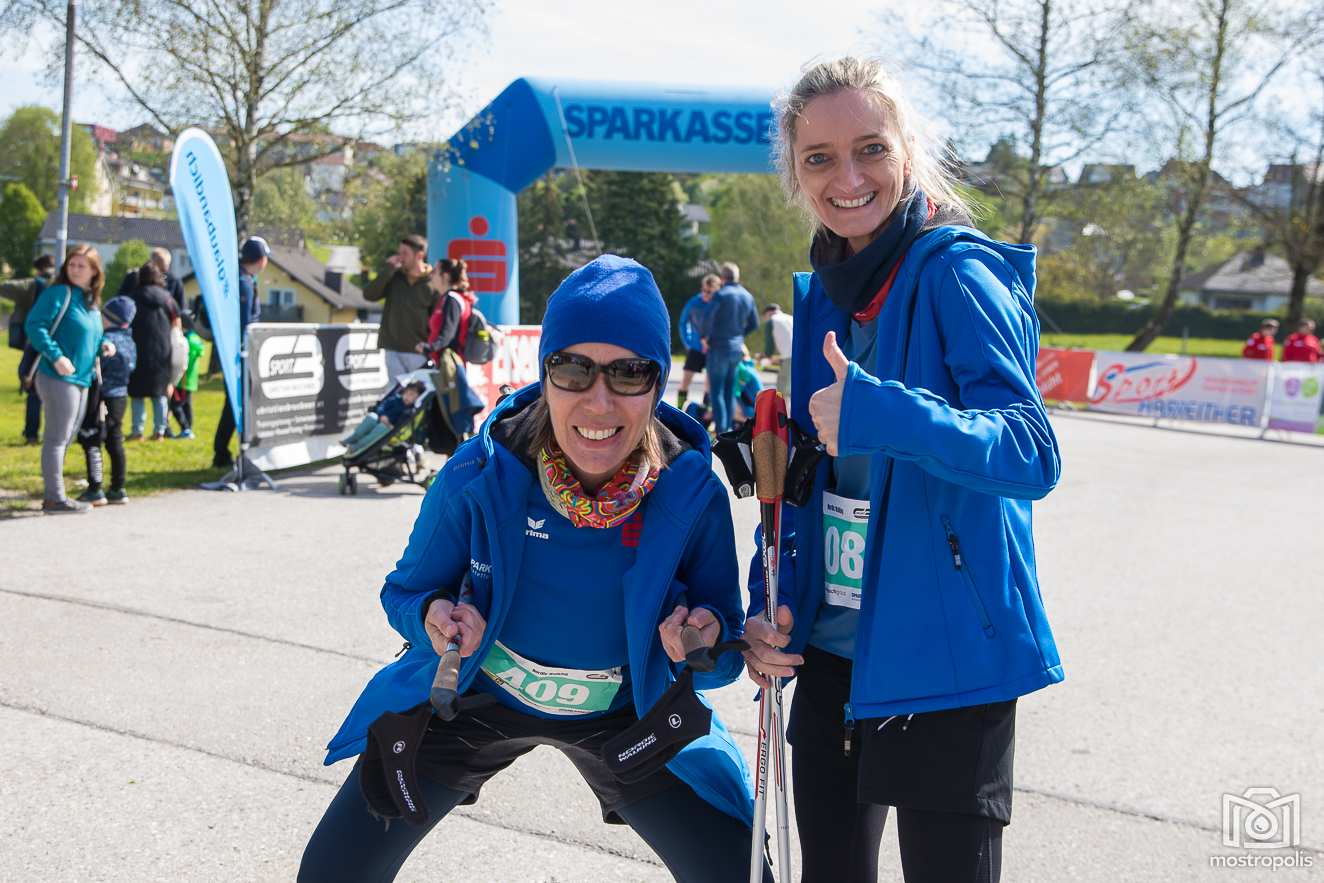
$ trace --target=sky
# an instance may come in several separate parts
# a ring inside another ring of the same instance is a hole
[[[537,0],[500,0],[489,15],[486,45],[474,45],[462,63],[464,99],[456,126],[475,113],[511,81],[522,76],[566,77],[682,84],[759,85],[773,90],[787,86],[802,63],[817,55],[826,56],[872,48],[860,35],[880,18],[880,0],[831,0],[832,14],[823,14],[824,3],[734,2],[730,0],[562,0],[553,4]],[[49,60],[31,47],[18,57],[12,50],[0,57],[0,117],[22,104],[37,103],[60,109],[60,84],[48,82],[43,71]],[[86,79],[87,64],[81,78],[76,67],[75,120],[126,128],[143,121],[142,114],[112,105]]]

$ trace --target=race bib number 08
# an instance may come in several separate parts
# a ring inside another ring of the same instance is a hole
[[[552,668],[530,661],[496,640],[484,660],[481,670],[508,694],[527,706],[548,714],[569,716],[608,711],[623,681],[623,669],[619,667],[602,670],[584,670]]]
[[[825,492],[823,496],[824,572],[825,600],[828,605],[860,609],[863,582],[864,560],[869,514],[869,501],[857,500]]]

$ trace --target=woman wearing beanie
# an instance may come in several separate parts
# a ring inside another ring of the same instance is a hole
[[[819,468],[810,504],[786,512],[779,631],[751,616],[747,660],[752,679],[799,674],[788,726],[805,883],[874,881],[887,807],[895,807],[902,864],[907,883],[998,880],[1003,827],[1010,821],[1016,699],[1064,678],[1036,577],[1030,501],[1046,496],[1060,477],[1059,449],[1034,380],[1039,327],[1033,310],[1034,248],[996,242],[971,227],[965,205],[917,120],[877,62],[845,58],[813,65],[778,107],[776,145],[785,185],[818,223],[809,254],[815,273],[796,277],[791,414],[802,427],[815,427],[830,456]]]
[[[570,274],[548,301],[540,344],[541,380],[509,396],[445,465],[423,503],[407,547],[380,594],[389,622],[406,640],[404,655],[373,678],[330,743],[326,763],[360,756],[305,848],[300,880],[392,881],[414,846],[456,805],[475,801],[486,781],[536,745],[551,745],[566,755],[599,799],[604,822],[629,824],[681,881],[743,880],[748,871],[752,797],[742,756],[716,715],[677,753],[644,775],[627,777],[604,761],[604,747],[641,721],[680,675],[702,690],[729,684],[740,674],[741,657],[723,652],[710,673],[685,670],[681,625],[695,626],[709,646],[739,637],[742,618],[728,494],[713,474],[707,436],[698,424],[660,400],[670,363],[670,318],[651,273],[634,261],[606,255]],[[460,714],[445,723],[430,713],[429,692],[440,656],[451,639],[460,645]],[[631,754],[612,748],[605,755],[620,761]]]

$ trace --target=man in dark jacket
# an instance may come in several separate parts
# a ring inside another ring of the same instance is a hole
[[[739,282],[740,270],[736,264],[728,262],[721,265],[722,284],[702,320],[702,334],[706,350],[707,370],[713,406],[713,417],[716,431],[720,433],[732,428],[737,368],[743,357],[742,350],[744,337],[758,328],[758,313],[753,297]]]
[[[172,256],[168,248],[156,247],[151,250],[150,260],[160,271],[164,279],[162,286],[170,295],[174,301],[180,315],[186,312],[184,290],[178,277],[171,273]],[[138,269],[127,272],[116,294],[129,297],[141,286],[138,276]]]
[[[10,280],[0,284],[0,296],[14,301],[14,309],[9,321],[9,347],[25,352],[19,363],[18,373],[21,388],[36,352],[27,346],[24,324],[28,312],[40,294],[49,284],[55,272],[55,261],[51,255],[41,255],[33,261],[34,276],[29,279]],[[26,444],[34,445],[39,443],[41,402],[36,390],[34,387],[27,389],[27,396],[23,436]]]
[[[267,265],[271,252],[267,242],[261,237],[254,236],[247,239],[240,248],[239,294],[240,340],[242,344],[246,327],[260,317],[260,307],[257,283],[257,276]],[[234,466],[234,459],[228,449],[236,428],[227,388],[226,395],[213,443],[214,452],[213,467],[228,469]]]
[[[428,322],[435,302],[440,294],[432,285],[431,268],[426,264],[427,242],[422,236],[411,234],[401,240],[396,254],[387,259],[386,266],[364,290],[364,298],[370,301],[385,301],[380,327],[378,343],[384,351],[389,376],[394,378],[424,366],[425,356],[418,351],[419,344],[426,344],[429,337]]]

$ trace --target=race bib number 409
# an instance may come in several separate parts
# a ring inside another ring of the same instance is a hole
[[[864,559],[869,515],[869,501],[857,500],[825,492],[823,496],[824,571],[825,601],[828,605],[860,609]]]
[[[623,681],[622,667],[601,670],[560,669],[544,666],[525,658],[498,641],[493,644],[482,664],[482,671],[508,694],[527,706],[547,714],[571,716],[608,711]]]

